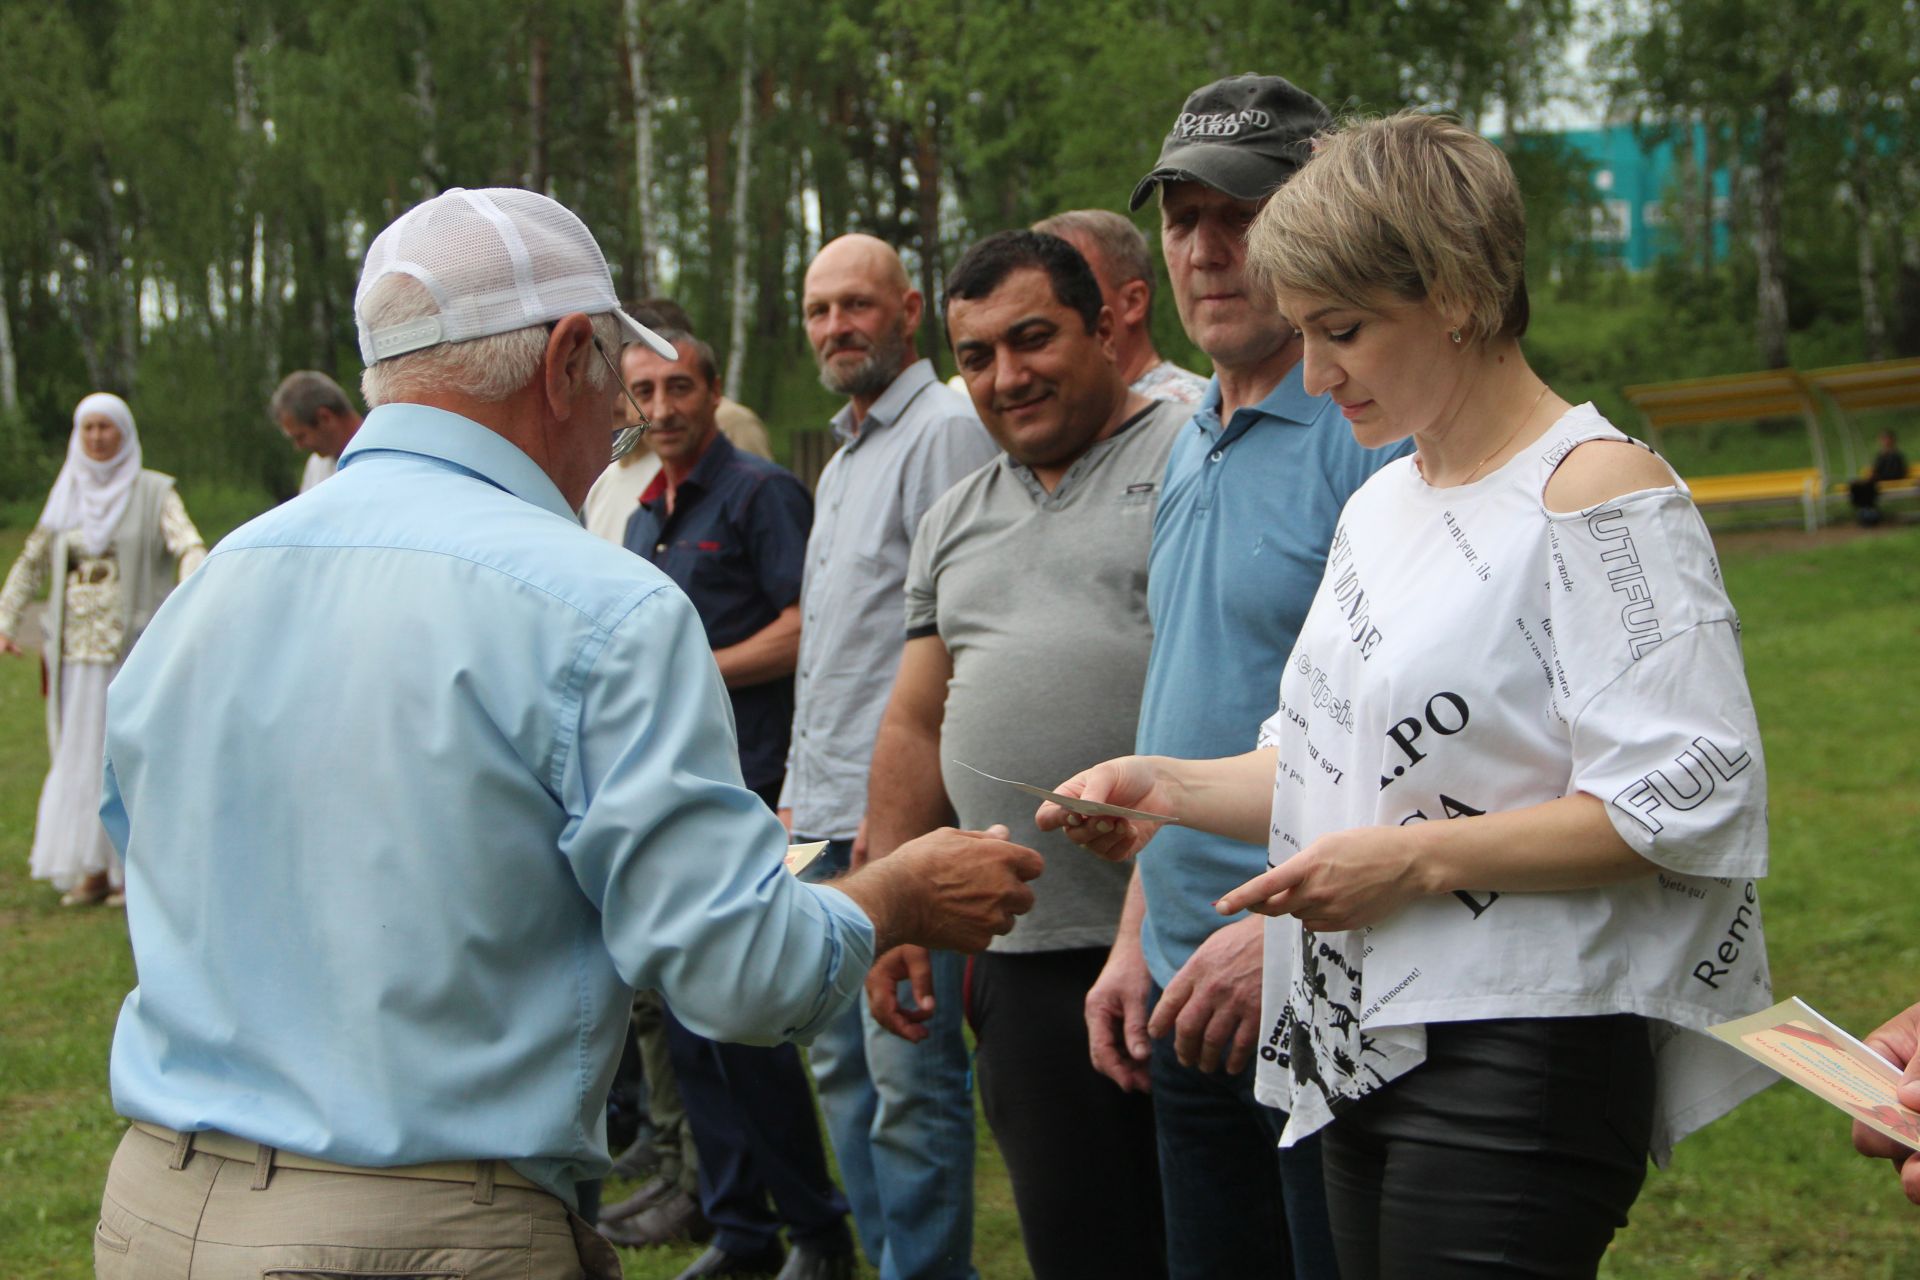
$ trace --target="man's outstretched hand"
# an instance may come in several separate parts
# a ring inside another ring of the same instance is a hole
[[[832,883],[864,909],[876,928],[876,956],[908,943],[934,950],[980,951],[995,937],[1010,932],[1017,916],[1031,909],[1035,898],[1027,883],[1043,872],[1044,858],[1031,849],[1008,842],[1006,828],[996,826],[983,833],[943,828],[902,844],[888,855]]]

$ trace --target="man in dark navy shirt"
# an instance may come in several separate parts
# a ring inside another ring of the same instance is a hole
[[[663,570],[686,592],[701,619],[732,700],[744,779],[772,808],[781,788],[793,712],[793,681],[800,636],[799,594],[813,503],[792,473],[736,448],[718,429],[715,413],[721,392],[710,347],[684,330],[663,331],[679,357],[669,362],[646,350],[626,354],[629,386],[653,424],[648,439],[663,466],[626,525],[625,545]],[[668,1045],[698,1150],[701,1210],[716,1229],[712,1246],[681,1277],[779,1275],[784,1280],[826,1280],[855,1274],[847,1202],[829,1176],[806,1077],[794,1046],[756,1047],[711,1042],[686,1029],[668,1010]],[[655,1211],[603,1229],[617,1243],[650,1244],[680,1226]],[[784,1224],[794,1248],[784,1257],[778,1234]]]
[[[793,680],[800,635],[799,593],[812,514],[812,500],[797,478],[783,468],[738,449],[718,430],[715,409],[720,397],[711,351],[704,342],[683,331],[670,331],[681,359],[670,363],[649,352],[629,352],[630,385],[653,424],[647,439],[663,466],[628,522],[624,544],[666,572],[688,595],[701,618],[732,699],[745,782],[773,807],[778,800],[793,715]]]

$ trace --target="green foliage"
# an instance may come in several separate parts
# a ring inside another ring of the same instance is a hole
[[[1176,7],[1159,0],[999,0],[963,11],[931,0],[843,0],[812,7],[742,0],[638,0],[645,81],[632,79],[622,0],[392,0],[96,0],[70,5],[0,0],[0,189],[0,293],[17,349],[26,444],[55,449],[71,404],[96,387],[124,392],[152,430],[157,466],[283,494],[294,467],[262,429],[262,404],[284,371],[318,367],[351,387],[359,370],[350,299],[369,238],[404,209],[448,185],[541,184],[593,226],[624,292],[641,292],[644,247],[660,268],[645,291],[675,295],[726,360],[735,303],[747,307],[744,398],[773,423],[819,420],[796,308],[803,268],[824,239],[858,228],[901,246],[916,281],[937,295],[940,271],[977,235],[1074,207],[1120,208],[1189,90],[1247,67],[1284,72],[1346,114],[1439,108],[1474,124],[1497,115],[1528,200],[1536,297],[1599,303],[1612,287],[1582,242],[1593,199],[1587,165],[1535,127],[1562,82],[1574,0],[1408,0],[1330,5],[1293,0],[1216,0]],[[1864,0],[1827,0],[1787,15],[1748,0],[1623,1],[1603,25],[1602,62],[1618,103],[1652,124],[1703,122],[1720,166],[1755,154],[1755,106],[1784,71],[1790,79],[1781,210],[1789,343],[1865,323],[1852,218],[1878,251],[1878,309],[1897,312],[1892,265],[1916,254],[1915,145],[1899,82],[1920,59],[1919,10]],[[1752,329],[1761,270],[1749,246],[1761,203],[1750,179],[1734,199],[1734,255],[1725,269],[1695,260],[1681,293]],[[750,47],[753,156],[744,224],[732,219],[743,57]],[[636,107],[643,87],[652,109],[651,225],[638,226]],[[1154,331],[1169,357],[1205,369],[1163,300]],[[34,471],[0,459],[0,499],[32,489]],[[745,237],[748,296],[733,298],[732,250]]]

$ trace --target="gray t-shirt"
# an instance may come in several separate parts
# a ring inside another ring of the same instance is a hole
[[[1157,403],[1077,460],[1049,495],[1028,469],[1003,455],[960,482],[928,510],[915,537],[907,575],[907,635],[938,634],[953,660],[940,744],[943,778],[961,828],[980,829],[997,821],[1048,859],[1046,873],[1033,884],[1037,904],[993,950],[1036,952],[1111,945],[1130,872],[1129,865],[1103,862],[1056,833],[1041,834],[1032,823],[1037,802],[955,764],[956,759],[1000,776],[1050,786],[1097,762],[1131,752],[1151,639],[1146,599],[1147,564],[1155,507],[1171,442],[1190,412],[1178,404]]]

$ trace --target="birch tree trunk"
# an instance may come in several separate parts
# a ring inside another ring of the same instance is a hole
[[[738,401],[744,376],[748,311],[748,288],[747,283],[749,239],[747,224],[748,189],[751,172],[751,149],[753,122],[753,51],[752,46],[753,0],[744,0],[742,35],[742,61],[739,84],[739,114],[735,178],[730,221],[733,233],[729,339],[723,391],[728,398]]]
[[[1755,245],[1757,288],[1757,340],[1763,368],[1785,368],[1788,364],[1787,336],[1788,322],[1782,218],[1786,182],[1787,118],[1793,88],[1789,73],[1782,72],[1771,84],[1761,103],[1762,117],[1755,199]]]
[[[1857,270],[1861,301],[1864,353],[1869,362],[1887,358],[1888,327],[1881,303],[1881,274],[1875,242],[1875,224],[1867,151],[1871,144],[1862,125],[1862,113],[1856,105],[1852,132],[1852,153],[1848,185],[1849,202],[1856,216]]]
[[[624,0],[624,16],[634,108],[636,160],[635,183],[638,220],[638,277],[635,287],[636,297],[653,296],[658,275],[657,244],[653,222],[653,171],[654,155],[652,95],[645,54],[647,34],[639,0]]]
[[[0,416],[11,418],[18,413],[19,403],[16,353],[11,330],[9,299],[10,293],[8,278],[4,268],[0,265]]]

